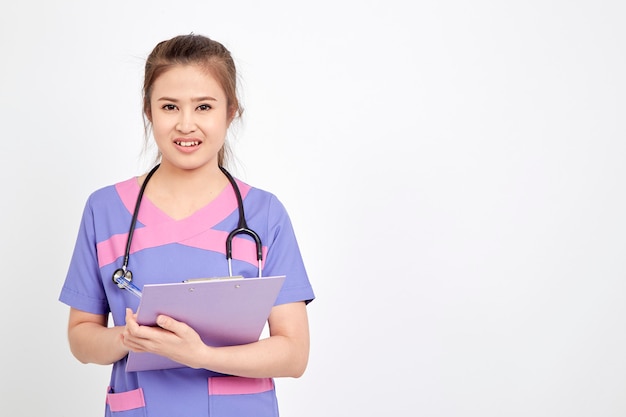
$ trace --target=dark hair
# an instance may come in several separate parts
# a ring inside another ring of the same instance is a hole
[[[144,127],[147,134],[151,123],[151,110],[150,103],[152,90],[154,83],[159,76],[175,65],[199,65],[208,71],[218,82],[222,88],[227,98],[228,116],[232,118],[241,117],[243,110],[238,100],[236,80],[237,76],[235,64],[229,51],[220,43],[202,35],[191,34],[178,36],[158,43],[147,58],[145,65],[143,92]],[[222,167],[229,152],[225,145],[218,153],[218,164]]]

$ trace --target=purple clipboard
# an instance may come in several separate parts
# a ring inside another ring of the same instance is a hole
[[[158,314],[164,314],[186,323],[198,332],[205,344],[217,347],[245,344],[258,341],[286,276],[274,276],[258,278],[223,278],[204,280],[194,280],[190,282],[165,284],[144,285],[137,313],[137,323],[144,325],[155,325]],[[125,371],[139,371],[178,368],[185,366],[165,357],[155,354],[130,352]]]

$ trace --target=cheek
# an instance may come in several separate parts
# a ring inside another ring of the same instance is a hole
[[[163,129],[159,129],[158,127],[153,126],[152,132],[152,136],[155,144],[160,149],[162,145],[168,141],[169,135],[167,131]]]
[[[170,128],[167,122],[167,119],[160,117],[153,117],[152,120],[152,126],[153,134],[155,135],[155,139],[157,135],[161,135],[170,130]]]

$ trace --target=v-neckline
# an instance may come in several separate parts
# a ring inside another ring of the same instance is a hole
[[[141,214],[146,215],[159,223],[165,222],[178,223],[191,221],[198,216],[207,217],[207,211],[213,211],[212,208],[217,206],[220,207],[227,204],[231,197],[235,199],[234,192],[228,183],[216,196],[207,203],[188,215],[177,219],[166,212],[157,205],[145,194],[142,197],[140,211]],[[137,196],[142,185],[139,183],[140,177],[135,177],[133,183]]]
[[[226,232],[219,226],[229,217],[235,215],[232,221],[236,223],[236,215],[238,208],[236,195],[231,186],[226,186],[218,196],[202,208],[193,213],[188,217],[177,221],[166,214],[147,199],[142,202],[137,219],[138,223],[135,231],[131,253],[147,248],[170,243],[184,242],[213,250],[218,250]],[[115,189],[122,205],[131,217],[134,210],[140,188],[136,177],[132,177],[125,181],[115,184]],[[118,246],[99,243],[98,257],[101,266],[115,261],[123,251],[123,246],[126,238],[124,233],[111,238],[119,240]],[[253,187],[235,178],[244,202]],[[251,243],[248,239],[236,238],[235,241],[246,244]],[[219,236],[216,241],[212,238],[207,238],[208,235],[213,236]],[[255,259],[250,256],[249,263],[254,263]],[[249,253],[245,250],[236,253]],[[215,245],[218,240],[220,245]],[[250,255],[255,251],[251,250]]]

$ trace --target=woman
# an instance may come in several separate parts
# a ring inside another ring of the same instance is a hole
[[[236,95],[236,69],[229,51],[219,43],[200,35],[184,35],[159,43],[147,58],[143,91],[145,119],[159,150],[160,162],[152,176],[143,175],[96,191],[89,197],[83,216],[76,245],[60,300],[70,306],[68,333],[71,351],[83,363],[113,364],[105,414],[121,416],[277,416],[278,410],[272,377],[301,377],[308,363],[309,337],[306,304],[314,298],[289,218],[282,204],[272,194],[235,181],[242,195],[248,226],[259,234],[263,245],[262,274],[287,276],[268,319],[269,337],[246,345],[223,347],[206,346],[192,328],[167,316],[159,316],[155,327],[137,325],[135,313],[139,299],[118,287],[110,278],[123,263],[129,228],[142,184],[145,188],[140,205],[128,263],[133,272],[132,283],[140,289],[144,284],[176,282],[191,278],[229,275],[228,265],[225,259],[224,240],[228,233],[237,227],[238,207],[234,188],[221,168],[225,163],[227,130],[234,119],[241,116],[241,108]],[[232,274],[257,277],[259,264],[249,238],[237,235],[233,242]],[[186,366],[175,369],[134,372],[124,371],[129,351],[157,353]],[[109,313],[113,319],[113,327],[108,326]]]

